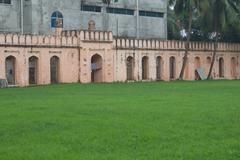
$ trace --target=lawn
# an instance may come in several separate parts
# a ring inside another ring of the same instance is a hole
[[[22,88],[0,89],[0,160],[161,160],[240,160],[240,81],[206,81],[204,82],[175,82],[112,84],[72,84],[45,86]]]

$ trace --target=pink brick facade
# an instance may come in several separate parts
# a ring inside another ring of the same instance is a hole
[[[184,53],[184,42],[178,41],[146,40],[141,40],[114,38],[111,32],[91,31],[67,31],[61,36],[22,35],[12,34],[0,34],[0,79],[7,79],[8,75],[12,75],[13,83],[20,86],[29,86],[31,77],[36,80],[36,84],[41,85],[50,84],[54,76],[58,83],[74,83],[79,82],[83,83],[98,82],[124,82],[128,80],[140,81],[145,80],[149,81],[162,80],[168,81],[176,79],[179,75],[182,64],[182,60]],[[218,43],[218,49],[217,56],[213,72],[213,79],[240,79],[240,44]],[[206,74],[208,72],[213,50],[213,44],[202,42],[192,42],[190,46],[191,50],[189,55],[189,59],[185,74],[185,80],[195,80],[195,69],[199,68],[203,68]],[[35,60],[35,67],[31,68],[30,60],[33,56]],[[59,60],[55,63],[51,62],[53,56]]]

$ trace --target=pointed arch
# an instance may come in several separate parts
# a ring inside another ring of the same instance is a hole
[[[173,56],[171,56],[169,60],[169,74],[170,78],[169,76],[170,80],[175,80],[176,78],[176,58]]]
[[[237,59],[234,57],[232,57],[231,60],[231,76],[233,79],[237,79]]]
[[[132,56],[128,56],[126,62],[126,64],[127,78],[128,81],[131,80],[129,81],[134,80],[134,58]]]
[[[92,56],[91,61],[91,81],[94,82],[103,82],[103,60],[101,56],[98,54],[96,54]]]
[[[206,59],[206,63],[207,71],[210,69],[212,58],[208,56]]]
[[[149,60],[148,56],[144,56],[143,58],[142,56],[142,80],[148,80],[149,78]]]
[[[16,83],[16,58],[13,56],[8,56],[5,60],[5,68],[6,78],[8,82],[9,85],[15,85]]]
[[[201,64],[200,57],[195,57],[194,63],[195,69],[202,67],[201,66]]]
[[[198,70],[201,66],[201,64],[200,57],[195,57],[194,62],[194,70],[195,76],[195,80],[199,80],[200,78],[197,72],[197,68]]]
[[[35,56],[31,56],[28,61],[29,61],[29,70],[28,68],[29,72],[29,84],[37,84],[38,82],[38,58]]]
[[[159,55],[156,59],[156,79],[158,80],[162,80],[163,78],[163,58],[160,56]]]
[[[190,69],[189,64],[190,60],[189,57],[186,61],[186,65],[184,73],[184,79],[188,80],[189,78],[189,67]],[[184,58],[183,56],[182,61],[183,63]]]
[[[219,76],[220,78],[224,78],[225,75],[224,74],[225,70],[224,72],[224,59],[221,57],[219,60]]]
[[[59,83],[59,79],[60,67],[60,60],[58,56],[53,56],[52,58],[51,56],[50,63],[50,76],[51,82],[52,84],[57,83]]]

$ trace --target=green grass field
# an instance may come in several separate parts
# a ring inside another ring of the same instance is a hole
[[[115,84],[87,84],[89,85],[75,84],[59,85],[22,88],[0,89],[0,160],[161,160],[240,160],[240,81],[207,81],[205,82],[175,82]]]

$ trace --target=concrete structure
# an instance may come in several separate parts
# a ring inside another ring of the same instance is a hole
[[[8,79],[9,84],[15,84],[21,86],[27,86],[31,84],[36,84],[41,85],[53,83],[72,83],[79,82],[83,83],[98,82],[115,82],[138,81],[175,80],[178,76],[182,65],[182,61],[184,53],[184,42],[180,41],[173,41],[121,38],[114,38],[112,32],[90,31],[80,31],[65,31],[60,34],[48,36],[38,35],[1,34],[0,35],[0,79]],[[218,45],[217,57],[212,75],[214,79],[240,79],[240,44],[220,43]],[[191,42],[189,59],[185,74],[185,80],[194,80],[198,78],[195,74],[196,69],[200,67],[208,72],[210,65],[213,49],[213,44],[204,42]]]
[[[96,24],[94,29],[104,31],[112,31],[114,36],[125,37],[135,37],[148,38],[167,39],[167,0],[120,0],[108,6],[102,3],[102,0],[6,0],[9,2],[11,1],[11,4],[6,4],[0,3],[0,31],[5,32],[21,32],[22,29],[24,33],[39,34],[53,34],[56,26],[56,18],[61,19],[61,23],[64,30],[77,30],[81,29],[85,30],[89,28],[89,23],[93,22]],[[22,7],[20,6],[22,1]]]
[[[3,32],[18,32],[22,31],[20,29],[21,19],[20,15],[21,11],[20,2],[19,0],[12,0],[11,4],[0,3],[0,31]]]

